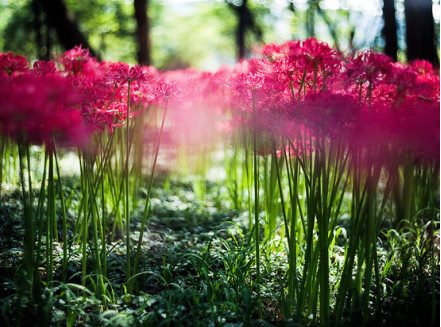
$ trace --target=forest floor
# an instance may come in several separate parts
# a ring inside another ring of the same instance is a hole
[[[319,323],[312,315],[300,324],[284,317],[284,291],[283,287],[287,269],[287,257],[278,240],[263,250],[261,274],[261,319],[257,313],[254,256],[254,246],[249,236],[247,212],[237,212],[226,205],[223,183],[205,182],[205,193],[195,192],[195,180],[161,180],[162,187],[156,187],[152,196],[150,217],[144,236],[140,273],[136,278],[138,292],[130,295],[124,287],[126,258],[124,237],[118,230],[108,240],[107,268],[109,299],[107,303],[99,302],[91,290],[81,288],[81,253],[77,243],[71,242],[68,274],[70,278],[66,283],[54,282],[51,287],[46,287],[40,304],[32,307],[20,294],[14,283],[23,252],[21,208],[18,190],[10,190],[2,198],[0,205],[0,320],[2,326],[37,326],[41,325],[64,326],[162,326],[240,326],[244,325],[267,326],[288,326],[315,325]],[[418,290],[418,294],[406,294],[401,298],[391,296],[382,320],[384,326],[401,325],[413,325],[419,319],[425,319],[433,304],[433,296],[439,297],[439,276],[427,275],[427,288]],[[141,201],[132,216],[132,244],[136,244],[139,236]],[[61,280],[62,243],[57,243],[55,250],[55,280]],[[71,228],[75,225],[75,212],[68,212]],[[435,279],[438,289],[431,288]],[[348,326],[358,324],[348,321]],[[41,272],[43,278],[45,273],[43,268]]]

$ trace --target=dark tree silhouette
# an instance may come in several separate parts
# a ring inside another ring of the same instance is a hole
[[[395,5],[394,0],[383,0],[383,14],[384,26],[382,32],[385,42],[384,53],[389,56],[395,61],[397,60],[398,43],[397,36],[397,28],[395,14]]]
[[[434,20],[432,10],[432,0],[404,0],[405,10],[406,31],[407,57],[408,61],[416,59],[424,59],[429,61],[436,66],[439,66],[439,61],[436,49],[435,30]]]
[[[237,52],[238,50],[237,55],[238,59],[241,59],[245,57],[245,34],[247,27],[247,26],[250,22],[247,19],[247,15],[246,15],[248,7],[247,6],[247,0],[243,0],[241,5],[237,6],[236,14],[238,17],[238,24],[236,34]]]
[[[340,50],[338,33],[336,24],[332,20],[328,15],[325,10],[320,7],[320,0],[308,0],[308,6],[306,10],[306,14],[305,27],[308,37],[314,37],[316,33],[315,31],[316,19],[316,14],[322,18],[326,26],[333,41],[333,46],[338,50]],[[295,15],[296,11],[293,0],[288,0],[288,9]]]
[[[143,65],[147,65],[151,64],[150,48],[149,29],[149,24],[147,12],[148,4],[148,0],[134,0],[134,14],[136,22],[136,39],[138,47],[137,52],[137,59],[138,63]]]
[[[245,57],[247,49],[245,39],[247,31],[251,31],[256,35],[257,39],[262,40],[262,31],[256,23],[255,18],[248,5],[248,1],[244,0],[239,4],[233,3],[227,0],[228,6],[233,10],[236,15],[238,20],[238,24],[236,30],[236,37],[237,57],[239,60]]]
[[[296,11],[294,4],[294,0],[288,0],[288,10],[290,10],[293,14],[297,12]]]
[[[40,6],[38,2],[38,0],[32,0],[31,7],[32,5],[33,19],[33,27],[35,31],[35,42],[36,48],[37,58],[42,59],[44,58],[43,41],[42,30],[41,11]]]
[[[85,48],[89,48],[91,55],[97,56],[96,52],[91,47],[87,39],[80,30],[77,23],[69,14],[66,6],[63,0],[38,0],[39,5],[46,16],[46,20],[48,27],[53,29],[56,33],[61,44],[65,49],[69,49],[81,44]]]
[[[307,36],[310,37],[314,37],[315,35],[315,13],[317,5],[317,4],[315,0],[308,0],[308,6],[306,10],[306,20],[305,20]]]
[[[337,30],[336,26],[334,23],[324,10],[323,10],[317,3],[315,7],[317,11],[317,12],[322,18],[328,29],[329,33],[333,40],[333,45],[338,51],[340,50],[338,33]]]

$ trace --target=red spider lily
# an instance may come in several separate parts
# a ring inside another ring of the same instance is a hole
[[[78,75],[73,78],[73,84],[77,92],[82,93],[81,110],[87,124],[95,130],[113,129],[113,124],[118,122],[114,116],[114,112],[111,108],[111,103],[118,101],[118,102],[122,101],[118,96],[115,89],[107,84],[105,80],[98,74],[89,74],[87,75]]]
[[[281,96],[285,90],[285,85],[278,80],[273,72],[273,64],[265,59],[253,59],[242,63],[236,67],[236,71],[232,75],[227,83],[230,89],[231,101],[232,107],[250,112],[255,111],[270,111],[280,107],[284,102],[286,97]]]
[[[422,75],[434,75],[435,73],[434,69],[432,65],[429,61],[423,60],[415,60],[410,63],[411,67],[415,70],[417,74]]]
[[[374,85],[384,81],[386,74],[388,74],[391,68],[391,59],[387,56],[383,54],[377,53],[370,51],[359,52],[354,58],[350,59],[346,65],[346,72],[349,80],[357,84],[361,84],[368,83]]]
[[[179,89],[177,83],[171,82],[166,82],[166,81],[162,79],[158,81],[156,88],[156,98],[158,101],[162,101],[166,103],[168,102],[170,98],[171,98],[178,95]]]
[[[36,74],[43,75],[52,74],[57,72],[56,66],[54,62],[53,61],[49,61],[39,60],[33,63],[33,70]]]
[[[314,38],[310,38],[301,42],[299,49],[290,49],[290,53],[288,55],[291,60],[298,60],[304,71],[312,71],[317,70],[318,73],[325,77],[328,75],[339,71],[341,66],[341,59],[338,53],[328,45],[326,43],[320,42]]]
[[[87,135],[80,112],[77,108],[80,99],[79,94],[75,92],[69,79],[54,75],[37,76],[29,73],[14,77],[1,77],[0,82],[0,126],[0,132],[4,135],[12,138],[20,142],[51,145],[53,139],[64,145],[82,145]]]
[[[178,143],[184,143],[192,145],[209,145],[218,131],[223,127],[220,123],[227,105],[225,99],[225,90],[223,87],[224,70],[214,74],[209,72],[200,72],[193,70],[185,70],[174,72],[168,72],[163,75],[166,82],[167,93],[175,95],[169,99],[168,106],[172,109],[169,116],[174,125],[172,130],[171,141]],[[160,92],[163,88],[160,82],[159,87]]]
[[[88,49],[83,49],[81,45],[79,45],[70,50],[66,51],[61,58],[61,63],[63,64],[65,71],[75,75],[78,74],[87,74],[94,69],[95,63],[95,59],[90,56]]]
[[[82,96],[75,107],[91,129],[99,131],[107,130],[112,131],[129,118],[133,119],[149,106],[167,102],[172,111],[171,117],[175,124],[174,133],[188,134],[202,143],[215,128],[230,132],[241,128],[252,129],[264,134],[284,137],[293,140],[302,133],[310,133],[309,138],[314,139],[316,132],[331,138],[342,134],[354,148],[372,149],[377,146],[402,146],[416,156],[433,157],[437,143],[436,132],[439,128],[439,114],[435,110],[439,103],[439,76],[430,64],[424,61],[416,61],[408,65],[393,63],[387,56],[370,51],[362,52],[347,60],[326,44],[312,38],[304,41],[291,41],[281,45],[271,44],[262,48],[263,58],[244,61],[232,68],[223,68],[214,73],[191,70],[162,73],[157,72],[153,67],[131,66],[124,63],[99,63],[90,56],[88,50],[79,46],[66,52],[61,59],[65,71],[58,74],[54,61],[36,61],[31,71],[25,58],[9,53],[0,55],[0,69],[4,78],[11,78],[2,82],[6,93],[16,84],[24,88],[25,82],[17,78],[21,75],[32,85],[40,78],[48,78],[49,85],[41,88],[43,95],[51,86],[50,78],[57,78],[72,86],[74,91],[66,89],[66,100],[71,91]],[[424,123],[431,132],[418,134],[418,128],[425,130]],[[11,96],[4,96],[12,104]],[[73,107],[65,103],[61,107]],[[229,117],[226,124],[225,116]]]
[[[434,101],[430,102],[413,98],[409,98],[400,106],[399,110],[392,113],[391,121],[392,141],[396,143],[398,148],[402,149],[404,153],[413,154],[415,159],[425,161],[438,162],[440,154],[440,133],[439,129],[440,121],[440,105],[439,101]]]
[[[440,93],[440,79],[439,75],[434,70],[432,66],[429,62],[422,60],[411,62],[411,66],[417,75],[415,85],[413,85],[412,90],[415,96],[423,100],[434,101],[439,101]]]
[[[270,45],[264,48],[263,53],[273,61],[274,65],[274,73],[281,82],[285,84],[285,88],[291,93],[293,89],[298,90],[303,87],[308,91],[314,91],[327,88],[329,77],[340,74],[341,64],[341,58],[338,52],[329,47],[327,44],[318,41],[314,38],[310,38],[304,41],[290,41],[280,46]]]
[[[352,96],[344,93],[333,93],[327,91],[316,94],[313,94],[307,97],[294,111],[295,118],[313,131],[313,134],[318,133],[329,136],[334,137],[338,135],[347,135],[348,130],[352,129],[362,108]]]
[[[29,69],[29,64],[26,58],[20,55],[15,54],[10,52],[6,53],[0,53],[0,73],[3,74],[11,76],[12,75],[25,72]]]
[[[112,83],[118,85],[122,85],[128,83],[137,82],[141,83],[146,82],[156,77],[156,71],[152,68],[148,67],[144,68],[139,65],[131,66],[125,63],[111,63],[102,71],[109,83]]]
[[[412,89],[415,84],[417,76],[416,72],[409,66],[404,65],[399,63],[393,63],[389,72],[386,77],[389,81],[388,82],[396,86],[396,90],[397,100],[405,96],[408,91]]]
[[[94,63],[94,69],[90,69],[85,73],[75,75],[73,79],[75,87],[82,95],[82,112],[89,126],[96,130],[100,131],[107,130],[112,132],[116,128],[121,126],[127,117],[127,98],[129,94],[128,85],[130,81],[130,102],[131,106],[130,115],[131,119],[136,116],[145,108],[156,103],[166,96],[170,96],[171,91],[160,78],[155,69],[151,67],[145,67],[135,66],[130,68],[128,65],[120,63]]]

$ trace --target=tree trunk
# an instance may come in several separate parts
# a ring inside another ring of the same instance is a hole
[[[308,37],[315,37],[315,17],[316,5],[314,1],[309,0],[308,3],[308,7],[306,11],[306,22],[305,20],[306,28],[306,32]]]
[[[69,14],[66,6],[63,0],[38,0],[42,10],[45,12],[48,25],[55,31],[62,46],[66,49],[70,49],[78,45],[82,45],[84,48],[88,48],[92,56],[96,56],[96,53],[94,52],[86,38],[80,30],[77,23]]]
[[[31,3],[33,15],[33,24],[35,32],[35,41],[37,58],[39,59],[43,59],[44,55],[43,42],[42,31],[41,16],[41,12],[39,4],[37,0],[32,0],[32,5]]]
[[[235,35],[236,39],[237,55],[238,60],[243,59],[246,55],[247,49],[245,40],[247,31],[251,31],[255,35],[258,40],[262,40],[262,30],[256,22],[253,14],[248,6],[248,1],[244,0],[239,4],[232,3],[231,0],[227,0],[226,2],[228,5],[234,12],[237,18],[238,22]]]
[[[410,61],[417,59],[424,59],[429,61],[436,66],[439,66],[439,61],[436,49],[435,31],[434,20],[432,10],[432,0],[404,0],[405,10],[406,31],[407,53],[407,60]]]
[[[389,56],[395,61],[397,61],[398,42],[397,39],[397,28],[395,14],[395,7],[394,0],[383,0],[383,14],[384,26],[382,31],[385,42],[384,53]]]
[[[244,58],[246,54],[245,39],[245,34],[247,27],[246,13],[247,7],[247,0],[243,0],[241,5],[238,6],[236,12],[237,12],[238,20],[238,24],[236,32],[237,57],[239,60]]]
[[[144,65],[151,65],[150,51],[149,28],[148,16],[147,14],[148,0],[134,0],[134,5],[136,24],[136,39],[138,47],[137,52],[137,60],[139,64]]]

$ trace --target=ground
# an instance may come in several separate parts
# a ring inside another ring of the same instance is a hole
[[[108,283],[107,301],[99,302],[93,293],[93,286],[86,289],[81,286],[81,254],[77,243],[70,242],[69,274],[70,278],[66,283],[54,282],[52,286],[47,285],[40,305],[31,306],[15,287],[14,280],[22,255],[22,228],[18,190],[11,189],[3,195],[0,210],[0,283],[1,325],[36,325],[71,326],[94,325],[117,326],[135,325],[172,326],[240,326],[245,325],[268,326],[300,326],[299,322],[295,322],[284,317],[282,280],[286,279],[287,261],[285,253],[277,242],[263,249],[262,280],[262,311],[260,317],[257,309],[253,244],[249,237],[247,213],[234,211],[227,203],[222,183],[216,182],[207,182],[205,195],[195,194],[195,179],[170,179],[158,178],[153,194],[150,216],[144,236],[140,273],[134,278],[140,291],[135,294],[129,294],[124,286],[125,276],[125,243],[121,233],[116,232],[108,241],[107,269]],[[418,287],[416,291],[405,287],[399,291],[399,280],[410,276],[397,276],[398,281],[396,293],[385,299],[388,312],[382,312],[383,317],[376,321],[388,326],[398,323],[402,325],[421,325],[434,310],[430,311],[432,305],[436,305],[439,294],[438,275],[424,271],[413,277]],[[55,247],[58,270],[55,274],[55,280],[61,280],[61,266],[62,242]],[[139,228],[139,210],[134,210],[132,217],[132,231]],[[317,325],[315,319],[306,317],[301,323],[309,325]],[[75,212],[69,212],[71,227],[75,222]],[[139,232],[133,232],[132,245],[138,240]],[[357,325],[356,321],[348,321],[348,325]],[[45,272],[43,268],[40,273],[44,278]],[[142,208],[142,199],[138,205]],[[94,279],[91,274],[91,286]]]

